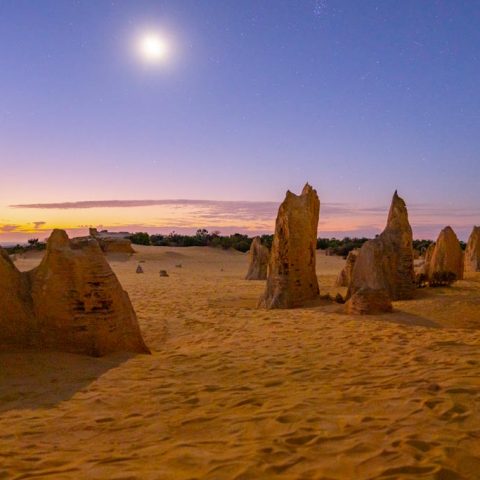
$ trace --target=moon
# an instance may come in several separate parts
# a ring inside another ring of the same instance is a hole
[[[169,45],[167,40],[160,33],[154,32],[148,32],[141,34],[138,40],[138,52],[140,56],[146,63],[155,64],[165,61],[169,53]]]

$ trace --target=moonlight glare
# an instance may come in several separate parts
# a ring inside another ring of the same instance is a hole
[[[170,52],[169,43],[160,33],[154,32],[147,32],[140,35],[138,39],[137,48],[139,54],[143,61],[151,64],[155,64],[163,62],[168,58]]]

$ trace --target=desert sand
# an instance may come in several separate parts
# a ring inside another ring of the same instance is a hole
[[[450,288],[417,290],[414,300],[393,302],[394,313],[376,316],[347,316],[341,306],[320,299],[303,308],[288,310],[255,309],[266,283],[243,280],[249,263],[245,254],[208,248],[135,247],[137,255],[110,257],[112,267],[132,300],[146,344],[153,355],[115,355],[99,358],[48,352],[0,353],[0,479],[211,479],[437,479],[480,478],[480,273],[472,274]],[[345,260],[317,252],[317,271],[321,294],[347,291],[333,286]],[[41,256],[18,258],[16,264],[22,271],[35,267]],[[140,261],[145,274],[134,273]],[[159,277],[160,268],[168,271],[169,277]]]

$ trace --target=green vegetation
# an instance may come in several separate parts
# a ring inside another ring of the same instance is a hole
[[[140,232],[138,232],[133,234],[128,237],[133,244],[142,245],[151,245],[151,241],[150,237],[148,233]]]
[[[360,248],[368,239],[364,237],[360,238],[355,238],[346,237],[341,240],[334,238],[317,238],[317,249],[322,249],[327,250],[329,254],[333,255],[337,255],[341,256],[346,257],[350,251]]]
[[[28,239],[28,245],[22,245],[18,244],[12,247],[5,247],[4,250],[6,250],[9,255],[16,254],[21,254],[32,251],[41,251],[46,249],[46,242],[40,242],[39,239]]]
[[[245,252],[249,250],[253,237],[239,233],[235,233],[231,235],[223,235],[218,231],[209,232],[207,229],[198,229],[194,235],[186,235],[180,234],[174,231],[166,235],[160,234],[154,234],[150,235],[144,232],[138,232],[133,234],[128,237],[133,244],[144,245],[181,247],[204,246],[219,247],[225,249],[231,248],[240,251]],[[351,250],[358,249],[369,239],[364,237],[360,238],[354,237],[346,237],[342,239],[332,238],[317,238],[317,249],[327,250],[329,254],[346,257]],[[423,254],[432,242],[431,240],[414,240],[413,247]],[[261,237],[262,244],[270,249],[273,241],[273,235],[263,234]]]
[[[429,282],[429,286],[432,287],[450,286],[458,279],[455,273],[448,271],[441,271],[439,272],[435,272]]]
[[[136,233],[129,237],[133,244],[162,246],[188,247],[193,246],[205,246],[220,247],[224,249],[232,248],[244,252],[248,251],[253,239],[243,234],[237,233],[227,236],[223,236],[217,231],[210,233],[205,229],[200,229],[193,235],[185,235],[179,234],[174,231],[167,235],[155,234],[150,236],[146,233],[142,232]]]
[[[434,243],[432,240],[414,240],[413,242],[413,246],[414,250],[417,250],[422,255],[423,255],[431,244]]]

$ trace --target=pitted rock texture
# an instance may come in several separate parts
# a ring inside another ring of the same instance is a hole
[[[255,237],[252,242],[249,252],[249,266],[248,271],[246,275],[246,280],[265,280],[267,277],[267,273],[269,257],[269,251],[266,246],[262,245],[260,237]]]
[[[471,273],[480,271],[480,226],[475,226],[473,229],[468,241],[465,253],[464,269],[465,273]]]
[[[348,253],[346,260],[345,266],[337,277],[335,285],[338,287],[348,287],[351,282],[353,271],[354,266],[358,255],[358,250],[353,250]]]
[[[287,191],[286,198],[280,206],[277,217],[274,237],[270,255],[266,290],[259,302],[259,306],[269,309],[278,308],[292,308],[301,306],[307,301],[315,298],[320,294],[316,274],[316,246],[320,204],[316,191],[307,183],[299,196]]]
[[[464,255],[459,241],[455,233],[451,227],[447,225],[440,233],[428,263],[428,278],[432,279],[435,273],[446,272],[454,273],[458,280],[463,279],[464,267]]]
[[[412,298],[415,290],[415,280],[414,271],[412,230],[409,223],[407,210],[404,200],[395,192],[392,201],[385,230],[376,238],[365,243],[361,248],[354,266],[352,277],[347,295],[347,299],[351,298],[358,290],[363,289],[386,291],[390,300],[403,300]]]
[[[39,266],[29,272],[22,273],[2,254],[0,261],[0,307],[2,312],[1,323],[14,323],[14,327],[0,333],[0,340],[5,336],[11,339],[10,343],[26,347],[31,346],[97,356],[119,351],[143,353],[149,352],[142,338],[136,316],[127,293],[123,289],[104,256],[96,240],[91,238],[71,240],[63,230],[55,230],[48,240],[46,254]],[[5,298],[9,306],[2,309]]]

